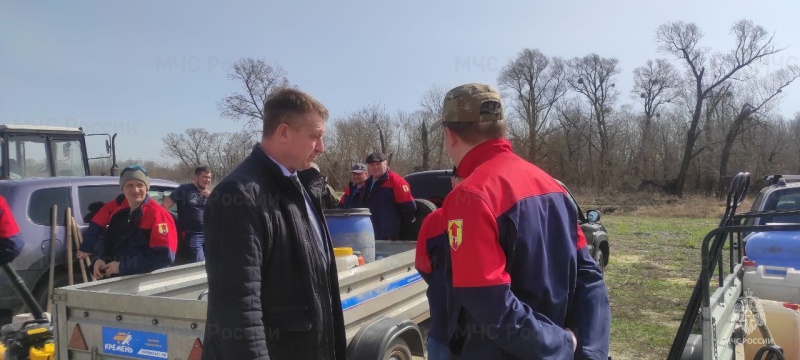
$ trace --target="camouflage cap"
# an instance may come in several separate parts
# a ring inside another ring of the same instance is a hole
[[[504,119],[502,103],[502,99],[498,91],[486,84],[474,83],[469,83],[451,89],[444,97],[442,115],[438,122],[433,125],[435,127],[440,125],[445,122],[477,122],[496,121]]]

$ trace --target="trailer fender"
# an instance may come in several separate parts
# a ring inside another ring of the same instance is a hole
[[[417,325],[412,320],[400,320],[389,317],[382,317],[377,320],[362,327],[349,343],[347,353],[347,360],[366,360],[387,359],[390,354],[399,359],[411,359],[410,355],[424,357],[424,351],[421,333]]]

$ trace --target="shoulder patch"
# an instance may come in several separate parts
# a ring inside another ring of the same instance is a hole
[[[402,185],[403,191],[407,193],[411,192],[410,191],[409,186],[407,185]]]
[[[158,232],[162,235],[167,235],[168,233],[168,227],[167,223],[159,223],[158,226]]]
[[[458,249],[462,243],[463,233],[463,219],[458,219],[456,220],[449,220],[447,225],[448,237],[450,246],[454,251]]]

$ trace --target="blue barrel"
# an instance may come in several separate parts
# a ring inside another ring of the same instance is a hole
[[[788,267],[800,270],[800,231],[771,231],[754,233],[746,237],[745,249],[748,259],[756,262],[756,265],[764,265],[782,267]]]
[[[356,208],[352,209],[328,209],[323,211],[326,219],[334,247],[352,247],[354,251],[360,251],[366,262],[375,261],[375,239],[373,227],[371,222],[369,209],[365,208]]]

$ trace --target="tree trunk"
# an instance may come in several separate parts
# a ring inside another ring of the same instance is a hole
[[[596,118],[598,127],[598,133],[600,144],[600,152],[599,156],[600,168],[599,185],[601,189],[605,189],[607,186],[609,181],[608,177],[611,161],[608,151],[608,147],[607,134],[605,124],[604,113],[600,112],[600,110],[597,110]]]
[[[694,147],[697,136],[697,130],[701,115],[704,96],[701,91],[701,84],[698,80],[696,104],[693,114],[691,125],[687,133],[687,138],[679,174],[676,180],[674,189],[671,194],[682,197],[684,192],[684,186],[693,155]]]
[[[421,124],[421,128],[422,156],[422,170],[426,171],[430,169],[429,159],[430,157],[430,150],[429,137],[427,125],[424,119]]]
[[[638,158],[634,163],[636,167],[635,174],[638,178],[638,180],[642,180],[645,176],[645,167],[647,159],[646,152],[647,152],[648,144],[651,145],[649,142],[652,124],[651,123],[652,120],[650,115],[646,115],[645,123],[643,128],[638,152],[637,154]]]
[[[739,131],[742,127],[746,119],[750,116],[750,111],[743,109],[737,116],[730,128],[727,134],[724,146],[722,150],[719,171],[720,178],[727,176],[730,154],[735,141],[738,135]],[[725,184],[720,181],[718,195],[723,196]]]
[[[376,125],[378,128],[379,134],[379,138],[381,149],[381,153],[386,154],[387,154],[387,151],[386,146],[384,133],[380,126],[376,124]]]
[[[537,162],[536,161],[536,149],[537,145],[536,140],[536,130],[538,119],[537,120],[538,114],[534,111],[529,111],[529,117],[528,121],[529,129],[529,139],[528,160],[533,163]]]

